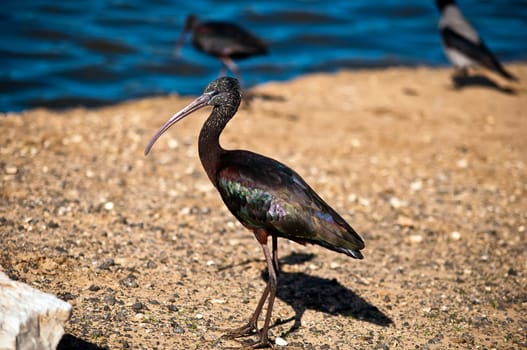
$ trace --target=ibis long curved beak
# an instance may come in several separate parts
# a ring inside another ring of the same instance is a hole
[[[208,106],[211,99],[215,92],[206,92],[197,98],[181,110],[175,114],[168,120],[165,123],[154,135],[149,142],[146,147],[144,151],[144,155],[147,156],[154,144],[165,131],[166,131],[173,125],[187,116],[201,108]]]

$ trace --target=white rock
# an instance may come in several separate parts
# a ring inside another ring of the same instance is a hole
[[[317,265],[313,264],[309,264],[308,267],[310,270],[317,270],[319,267]]]
[[[10,280],[5,273],[0,272],[0,350],[23,349],[55,349],[64,333],[63,326],[70,317],[72,308],[69,304],[50,294],[46,294],[23,283]]]
[[[410,189],[413,191],[419,191],[421,190],[423,186],[423,182],[421,180],[417,180],[410,183]]]
[[[351,202],[356,202],[357,200],[357,195],[355,194],[350,194],[348,197],[348,201]]]
[[[186,215],[190,214],[190,210],[192,210],[188,207],[184,207],[180,209],[178,213],[180,215]]]
[[[361,142],[360,140],[356,138],[352,138],[351,141],[351,146],[355,148],[359,148],[361,146]]]
[[[229,245],[232,246],[238,245],[241,242],[237,239],[229,239],[228,242]]]
[[[423,236],[418,234],[415,234],[410,236],[410,241],[413,243],[421,243],[423,240]]]
[[[369,199],[361,197],[361,198],[358,199],[360,205],[365,206],[363,207],[368,207],[370,206],[370,202]]]
[[[330,264],[330,268],[332,269],[336,269],[340,267],[340,264],[337,262],[331,262]]]
[[[225,304],[226,302],[226,300],[224,299],[213,299],[209,301],[213,304]]]
[[[5,166],[5,170],[6,174],[10,175],[14,175],[18,172],[18,168],[16,166],[12,166],[9,165]]]
[[[461,238],[461,233],[457,231],[452,231],[450,235],[453,240],[460,240]]]
[[[176,149],[179,145],[179,141],[177,140],[178,139],[172,138],[168,140],[168,147],[171,149]]]
[[[401,207],[406,206],[406,202],[402,201],[395,197],[391,197],[389,201],[391,206],[395,209],[397,209]]]
[[[108,211],[111,211],[114,207],[114,203],[110,201],[109,201],[104,204],[104,209]]]
[[[464,159],[459,159],[457,162],[457,166],[460,168],[467,168],[468,166],[468,160]]]
[[[275,344],[279,346],[286,346],[288,344],[286,340],[280,337],[276,337],[275,340]]]

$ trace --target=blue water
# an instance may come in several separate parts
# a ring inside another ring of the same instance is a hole
[[[81,105],[98,106],[138,97],[174,93],[186,95],[199,93],[208,82],[218,76],[221,66],[218,60],[196,51],[188,41],[179,58],[173,57],[174,46],[187,14],[193,13],[204,19],[234,21],[267,40],[272,54],[238,62],[246,86],[273,80],[286,80],[305,73],[371,67],[406,65],[446,65],[437,30],[438,13],[432,0],[386,0],[294,1],[290,0],[226,1],[199,0],[187,1],[155,0],[79,0],[73,1],[5,0],[0,8],[0,111],[16,111],[38,106],[57,108]],[[489,46],[503,62],[527,60],[527,0],[460,0],[460,6]]]

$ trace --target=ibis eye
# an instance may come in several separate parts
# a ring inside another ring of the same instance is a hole
[[[213,105],[215,102],[215,98],[221,94],[217,91],[214,90],[206,93],[209,97],[209,101],[208,103],[209,105]]]

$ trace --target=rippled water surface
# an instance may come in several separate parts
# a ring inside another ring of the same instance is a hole
[[[447,65],[441,49],[437,28],[438,13],[432,0],[400,0],[288,1],[281,0],[233,1],[106,0],[49,1],[30,0],[20,1],[6,0],[0,8],[0,111],[16,111],[37,106],[46,106],[56,108],[80,105],[97,106],[138,97],[172,93],[186,95],[199,93],[209,81],[217,77],[221,67],[220,62],[197,51],[187,42],[179,57],[174,57],[174,46],[187,14],[194,13],[203,19],[234,21],[267,40],[272,54],[238,62],[247,86],[273,80],[285,80],[301,74],[318,71],[333,71],[343,68],[357,68],[400,65]],[[489,47],[505,62],[527,59],[527,0],[458,1],[465,14],[477,28]]]

